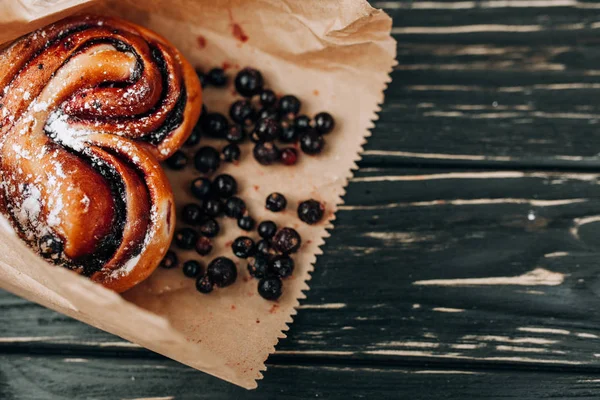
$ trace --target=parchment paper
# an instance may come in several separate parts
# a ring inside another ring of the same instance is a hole
[[[334,214],[374,121],[395,59],[395,42],[390,36],[391,20],[384,12],[371,8],[365,0],[261,0],[217,1],[172,0],[167,2],[145,0],[95,1],[79,0],[63,1],[9,0],[0,4],[0,40],[5,41],[91,5],[86,11],[119,15],[159,32],[173,42],[193,64],[207,70],[216,66],[225,67],[230,78],[243,66],[254,66],[262,71],[268,87],[280,94],[295,93],[303,102],[302,112],[311,115],[326,110],[336,117],[337,127],[327,138],[326,151],[315,158],[301,154],[300,163],[293,167],[259,165],[252,157],[250,144],[244,145],[242,159],[238,166],[230,164],[221,168],[218,173],[229,173],[238,179],[241,197],[246,200],[251,215],[257,220],[272,219],[280,226],[293,226],[301,235],[305,243],[295,257],[296,269],[292,277],[284,281],[284,294],[277,303],[266,301],[257,294],[257,281],[249,277],[245,261],[238,262],[239,279],[234,285],[203,296],[195,291],[194,280],[184,277],[180,270],[158,269],[148,280],[120,296],[66,270],[49,266],[29,250],[6,226],[0,230],[0,287],[148,348],[183,363],[246,388],[254,388],[264,369],[264,362],[286,330],[305,291],[314,263],[334,218]],[[326,222],[312,226],[302,223],[296,216],[297,202],[313,197],[326,205]],[[201,259],[205,265],[216,255],[231,256],[230,242],[242,233],[233,220],[224,219],[212,255]],[[168,172],[179,207],[192,199],[188,191],[189,181],[199,174],[188,168],[187,172]],[[205,92],[205,102],[211,110],[225,112],[234,97],[231,84],[227,90],[208,88]],[[264,210],[265,197],[274,190],[285,194],[288,200],[287,212],[276,214]],[[199,258],[195,252],[180,253],[180,259]],[[203,138],[203,143],[222,147],[223,143]]]

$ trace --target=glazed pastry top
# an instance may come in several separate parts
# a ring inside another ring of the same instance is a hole
[[[143,28],[119,19],[94,16],[85,16],[66,19],[21,38],[0,53],[0,207],[20,236],[44,257],[86,275],[112,289],[122,291],[144,279],[154,270],[169,246],[175,221],[172,194],[167,180],[158,163],[173,154],[188,137],[200,114],[201,89],[193,68],[165,39]]]

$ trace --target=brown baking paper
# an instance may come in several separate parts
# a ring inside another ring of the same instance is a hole
[[[216,66],[225,67],[231,78],[241,66],[254,66],[263,72],[267,86],[279,93],[294,93],[304,102],[302,112],[310,115],[327,110],[336,118],[337,128],[327,137],[326,151],[317,157],[302,156],[296,167],[260,166],[252,157],[250,144],[243,145],[240,165],[225,165],[218,172],[232,174],[238,181],[241,197],[246,200],[251,215],[257,220],[272,219],[280,226],[293,226],[304,240],[301,250],[294,257],[297,266],[293,276],[284,281],[284,294],[278,302],[265,301],[257,293],[257,281],[249,278],[245,261],[236,259],[240,276],[234,285],[203,296],[195,290],[194,280],[184,277],[180,270],[159,269],[146,281],[121,296],[64,269],[49,266],[29,250],[7,227],[0,229],[0,287],[107,331],[185,364],[246,388],[254,388],[264,369],[264,362],[286,330],[305,291],[314,263],[334,218],[334,214],[374,121],[395,59],[395,41],[390,37],[391,19],[383,12],[372,8],[364,0],[278,0],[216,1],[172,0],[168,2],[123,0],[115,2],[93,2],[91,11],[119,15],[161,33],[174,43],[193,64],[206,70]],[[59,18],[78,11],[87,1],[4,1],[0,7],[0,39],[5,41]],[[326,222],[313,226],[301,223],[295,214],[298,202],[309,198],[320,200],[326,205]],[[212,254],[203,263],[218,255],[231,256],[230,242],[242,233],[233,220],[224,220]],[[190,180],[199,174],[189,167],[185,172],[169,173],[178,206],[193,200],[187,190]],[[213,111],[225,112],[234,95],[231,85],[226,90],[209,88],[205,92],[205,104]],[[275,214],[264,210],[265,197],[274,190],[285,194],[288,200],[287,212]],[[198,258],[198,254],[182,252],[179,259]],[[202,143],[222,147],[223,143],[202,138]]]

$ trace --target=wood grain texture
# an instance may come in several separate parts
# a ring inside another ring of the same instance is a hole
[[[368,144],[364,164],[396,163],[411,164],[416,162],[461,165],[493,165],[497,166],[595,168],[599,167],[600,137],[596,134],[600,114],[596,99],[600,93],[599,53],[597,48],[600,13],[597,2],[565,1],[561,0],[493,1],[405,1],[378,2],[394,19],[394,35],[398,42],[398,65],[393,74],[393,84],[387,94],[387,102],[373,138]]]
[[[114,398],[117,392],[124,398],[345,398],[478,399],[597,398],[600,375],[600,314],[598,310],[600,241],[600,137],[597,133],[600,116],[600,53],[597,48],[600,25],[600,2],[569,0],[408,1],[374,2],[394,17],[394,35],[398,41],[399,60],[385,104],[355,179],[351,183],[332,236],[327,242],[310,285],[311,290],[290,331],[270,360],[265,379],[256,392],[245,392],[167,360],[135,345],[0,291],[0,399]]]
[[[497,364],[544,365],[545,369],[572,365],[600,369],[600,315],[596,310],[598,286],[597,262],[600,246],[596,240],[600,226],[600,188],[597,174],[577,173],[465,170],[393,169],[381,168],[360,170],[349,187],[347,204],[341,208],[335,234],[327,243],[312,281],[309,299],[303,306],[288,339],[280,343],[278,355],[290,358],[330,357],[352,360],[370,360],[386,363],[409,359],[443,363],[465,362],[489,365]],[[4,295],[1,302],[0,347],[59,352],[66,348],[92,353],[109,350],[134,355],[146,350],[124,345],[119,339],[9,295]],[[26,338],[11,341],[10,337]]]
[[[0,356],[0,397],[5,400],[61,400],[73,398],[81,399],[110,400],[117,398],[130,400],[245,399],[349,399],[371,399],[376,392],[377,398],[444,399],[458,400],[480,398],[483,394],[489,399],[510,399],[529,400],[545,398],[576,399],[593,399],[600,387],[600,382],[595,376],[581,373],[565,374],[513,371],[474,371],[420,368],[388,368],[328,365],[270,365],[265,377],[270,383],[251,393],[170,361],[119,359],[118,364],[113,360],[63,357]]]

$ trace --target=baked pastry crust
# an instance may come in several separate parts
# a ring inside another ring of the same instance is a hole
[[[0,52],[0,210],[8,218],[18,235],[43,256],[55,263],[70,268],[120,293],[148,277],[158,265],[169,247],[175,224],[175,213],[172,191],[159,162],[173,154],[186,140],[199,117],[202,101],[201,88],[194,69],[168,41],[147,29],[117,18],[98,16],[78,16],[63,20],[21,38]]]

